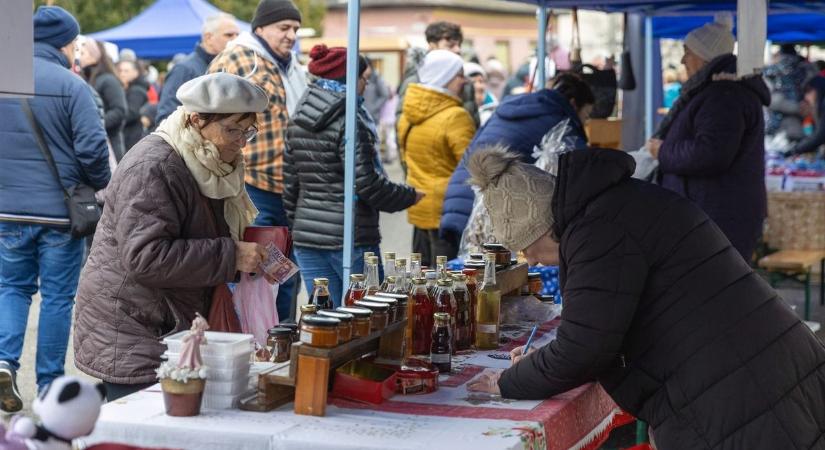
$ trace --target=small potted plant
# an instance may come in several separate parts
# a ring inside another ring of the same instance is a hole
[[[187,417],[199,415],[206,381],[207,369],[203,364],[200,349],[201,343],[206,343],[205,332],[209,327],[203,316],[197,315],[190,330],[184,338],[180,356],[178,363],[163,362],[157,370],[163,393],[166,412],[169,416]]]

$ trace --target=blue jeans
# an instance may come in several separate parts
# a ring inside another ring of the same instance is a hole
[[[348,280],[344,283],[343,264],[343,250],[326,250],[295,246],[294,251],[304,279],[308,295],[311,295],[314,278],[328,278],[330,294],[336,307],[341,306],[343,297],[349,284]],[[379,255],[380,251],[379,246],[360,246],[354,248],[354,252],[352,264],[352,273],[363,273],[363,253],[369,251]]]
[[[41,296],[41,306],[38,327],[36,362],[36,375],[38,388],[42,389],[56,378],[64,374],[64,365],[72,317],[72,311],[78,283],[84,248],[83,239],[73,239],[69,233],[43,226],[0,222],[0,360],[9,362],[15,370],[19,369],[19,360],[21,356],[32,296],[38,291],[38,277]]]
[[[260,212],[253,225],[264,226],[288,226],[288,223],[281,195],[259,189],[246,183],[247,191],[253,203]],[[286,320],[294,309],[294,296],[299,278],[298,274],[280,286],[276,300],[276,307],[278,312],[279,320]],[[290,254],[290,259],[295,260],[294,254]]]

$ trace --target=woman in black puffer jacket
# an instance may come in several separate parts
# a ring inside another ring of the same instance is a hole
[[[295,254],[309,293],[313,278],[324,277],[330,280],[330,290],[335,306],[340,305],[345,284],[343,278],[344,193],[344,169],[345,81],[346,48],[330,48],[320,45],[312,49],[309,72],[320,78],[308,88],[300,102],[288,128],[288,140],[284,158],[284,204],[292,230]],[[355,208],[355,247],[352,264],[353,273],[362,272],[364,251],[380,252],[379,211],[394,212],[403,210],[415,204],[422,197],[413,188],[391,182],[381,168],[376,148],[377,138],[374,122],[364,108],[360,106],[358,117],[358,145],[356,152],[355,192],[357,197]],[[359,63],[358,95],[362,95],[371,70],[365,58],[360,56]]]
[[[104,104],[104,123],[113,153],[118,163],[125,154],[123,131],[128,107],[124,88],[116,76],[113,64],[102,44],[92,39],[87,37],[81,46],[80,56],[79,60],[83,76],[92,88],[98,93]]]
[[[489,149],[472,154],[467,168],[483,193],[497,238],[511,250],[522,250],[530,263],[559,264],[564,308],[556,340],[522,358],[521,348],[513,350],[514,365],[501,374],[487,372],[470,386],[514,399],[546,399],[591,381],[598,381],[620,407],[651,425],[658,449],[683,449],[756,450],[825,449],[825,347],[765,281],[754,273],[721,231],[694,203],[662,188],[630,178],[634,170],[634,160],[622,151],[595,149],[561,155],[557,178],[517,161],[520,156]],[[521,220],[512,220],[511,212],[516,210]]]

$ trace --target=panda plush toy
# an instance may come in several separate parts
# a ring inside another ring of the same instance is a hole
[[[101,384],[94,384],[76,377],[64,376],[56,379],[41,392],[33,404],[33,411],[41,419],[38,424],[28,417],[17,416],[12,419],[6,431],[0,422],[0,450],[72,450],[72,440],[91,434],[98,419],[105,395],[105,387]]]

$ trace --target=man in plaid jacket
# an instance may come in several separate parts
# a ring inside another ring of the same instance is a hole
[[[246,169],[245,180],[248,193],[260,212],[254,225],[288,226],[286,215],[282,202],[283,184],[283,157],[286,133],[289,118],[307,87],[305,74],[292,51],[301,22],[300,12],[290,0],[260,0],[251,25],[252,33],[245,32],[228,44],[225,50],[215,57],[209,68],[209,73],[223,71],[247,78],[265,90],[269,96],[269,109],[259,116],[259,131],[256,139],[243,149]],[[297,276],[280,286],[277,298],[277,309],[281,321],[291,316],[294,309],[293,296],[297,283]]]

